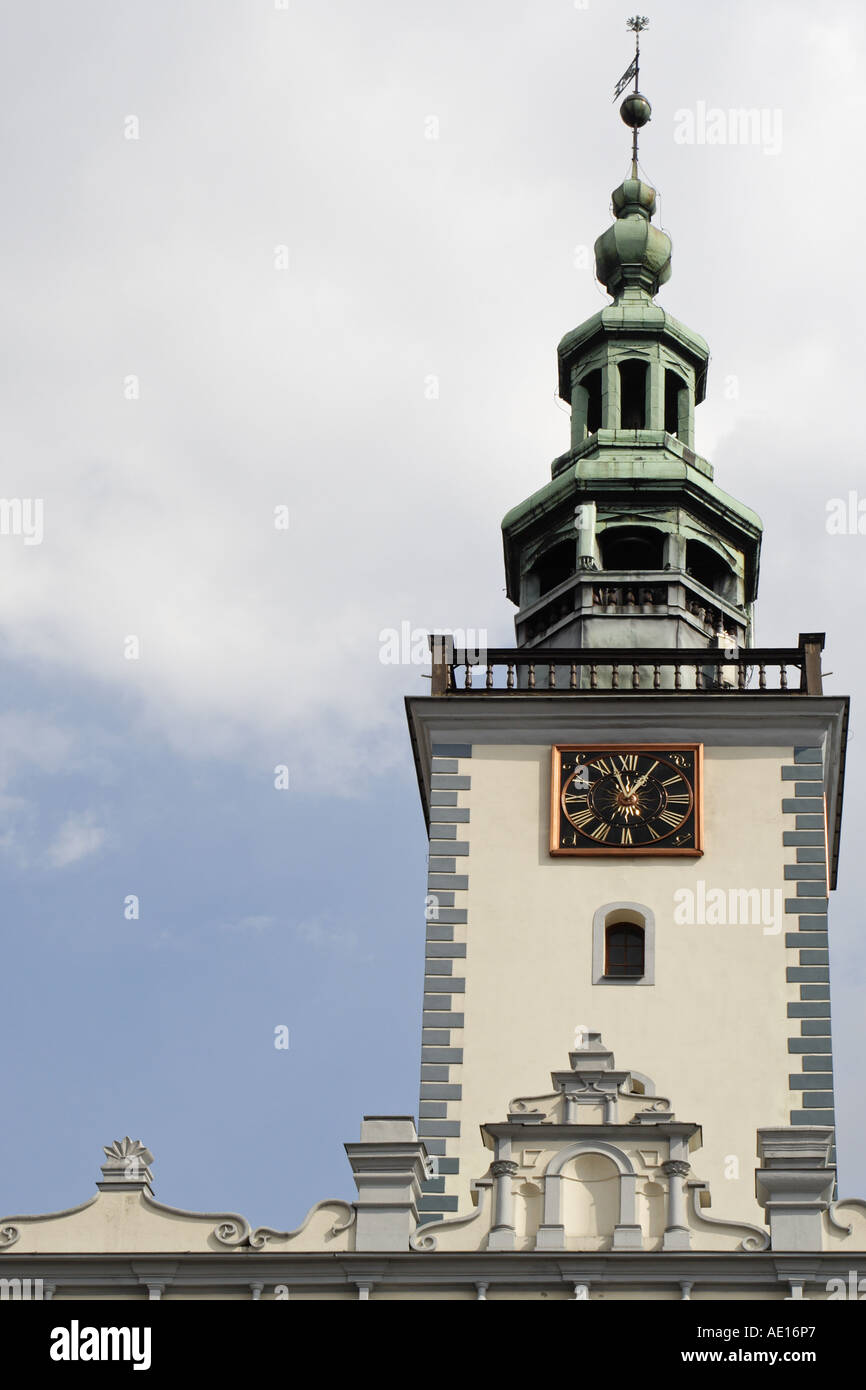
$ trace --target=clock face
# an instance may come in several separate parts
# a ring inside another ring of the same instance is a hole
[[[614,854],[662,854],[701,855],[701,745],[574,745],[556,745],[553,750],[551,853],[563,855]]]

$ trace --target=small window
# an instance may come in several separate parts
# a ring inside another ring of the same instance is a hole
[[[644,932],[641,928],[630,924],[616,923],[606,927],[605,936],[605,975],[609,977],[620,977],[635,978],[643,976],[645,951]]]
[[[592,922],[592,985],[620,988],[653,986],[655,982],[655,915],[646,904],[624,901],[601,904],[594,912]]]
[[[644,429],[646,425],[647,364],[640,361],[631,359],[621,363],[619,368],[620,374],[621,407],[620,414],[622,429]]]

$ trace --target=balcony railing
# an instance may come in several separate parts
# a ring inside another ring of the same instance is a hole
[[[433,696],[499,694],[530,695],[574,695],[615,692],[622,694],[729,694],[822,695],[821,657],[825,634],[800,634],[798,648],[734,647],[631,649],[491,648],[477,651],[455,648],[449,636],[431,635]]]

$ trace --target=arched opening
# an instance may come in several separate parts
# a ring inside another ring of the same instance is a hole
[[[541,556],[534,566],[534,572],[538,581],[538,592],[539,598],[544,595],[575,574],[576,554],[576,541],[563,541],[553,546]]]
[[[628,922],[615,922],[605,925],[605,975],[609,978],[638,978],[643,976],[645,967],[645,934],[643,928]]]
[[[663,554],[664,538],[662,533],[650,528],[615,527],[600,533],[599,540],[602,569],[607,570],[639,571],[658,570],[663,569]]]
[[[688,419],[688,388],[686,383],[676,371],[665,370],[665,406],[664,427],[666,432],[681,439],[686,438]]]
[[[652,910],[646,905],[621,901],[608,903],[597,908],[593,916],[592,985],[636,986],[650,986],[655,984],[655,919]],[[648,1077],[640,1077],[645,1093],[650,1094],[654,1088]]]
[[[589,436],[601,429],[602,407],[602,376],[600,368],[588,373],[579,384],[587,391],[586,414],[586,431]]]
[[[686,572],[711,591],[723,597],[734,597],[735,577],[731,569],[715,550],[696,540],[688,540],[686,547]]]
[[[567,1247],[589,1250],[605,1248],[609,1245],[620,1216],[620,1173],[615,1162],[606,1155],[595,1152],[585,1152],[575,1156],[563,1167],[561,1222],[564,1227]]]
[[[620,380],[620,421],[622,429],[644,429],[646,425],[647,363],[635,360],[627,360],[619,364]]]

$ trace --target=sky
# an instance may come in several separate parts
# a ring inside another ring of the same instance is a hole
[[[556,342],[606,303],[587,252],[609,222],[610,193],[628,170],[629,137],[610,98],[633,52],[624,8],[599,0],[442,0],[434,6],[336,0],[5,1],[0,46],[0,462],[3,499],[40,499],[40,511],[0,512],[0,872],[3,884],[0,1208],[8,1215],[64,1208],[91,1196],[105,1144],[128,1133],[150,1147],[158,1199],[290,1230],[316,1200],[354,1194],[342,1143],[358,1138],[361,1115],[417,1112],[426,841],[402,699],[426,691],[421,663],[383,661],[388,631],[485,630],[492,646],[513,641],[498,529],[504,512],[542,485],[569,438],[568,408],[556,398]],[[765,520],[757,641],[793,647],[800,631],[827,631],[825,691],[854,698],[839,887],[830,905],[840,1193],[866,1195],[866,1126],[859,1079],[866,960],[855,864],[866,815],[859,707],[866,694],[866,535],[827,530],[833,500],[866,497],[861,431],[864,182],[859,178],[865,14],[859,4],[654,2],[642,48],[642,88],[654,105],[640,155],[674,245],[672,278],[657,301],[710,342],[708,397],[697,413],[697,450],[714,463],[718,483]],[[757,139],[708,143],[707,113],[745,108],[762,113]]]

